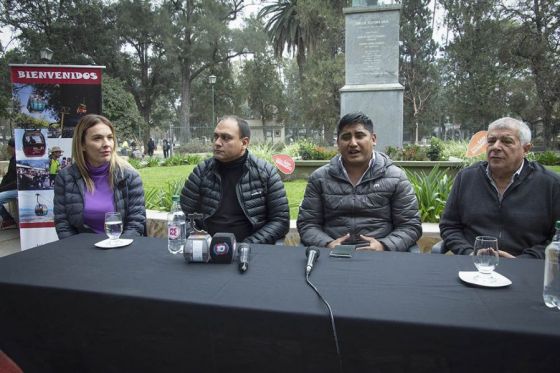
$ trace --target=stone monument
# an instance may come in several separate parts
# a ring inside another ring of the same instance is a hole
[[[404,87],[398,82],[399,62],[399,40],[400,6],[390,1],[360,0],[353,0],[352,7],[344,9],[346,25],[345,30],[345,85],[341,90],[341,115],[360,110],[372,118],[377,136],[376,150],[385,151],[386,146],[395,146],[402,147],[403,133],[403,95]]]

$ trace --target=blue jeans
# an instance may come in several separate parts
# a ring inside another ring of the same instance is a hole
[[[6,203],[10,200],[17,199],[18,197],[18,191],[16,190],[7,190],[9,191],[0,192],[0,216],[4,219],[10,219],[12,218],[8,212],[4,207],[4,203]]]

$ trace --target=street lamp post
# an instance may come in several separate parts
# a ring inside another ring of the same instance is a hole
[[[215,121],[215,95],[214,86],[216,82],[217,78],[215,75],[210,75],[208,78],[210,84],[212,89],[212,119],[211,126],[213,126],[216,124]]]
[[[40,49],[40,56],[41,60],[47,62],[47,63],[51,61],[53,55],[53,51],[49,48],[47,47]]]

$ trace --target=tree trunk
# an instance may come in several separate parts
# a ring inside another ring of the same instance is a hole
[[[191,140],[192,133],[191,132],[190,121],[191,109],[190,105],[191,83],[190,75],[191,75],[189,66],[185,66],[182,73],[181,88],[181,108],[180,112],[181,140],[183,142]]]

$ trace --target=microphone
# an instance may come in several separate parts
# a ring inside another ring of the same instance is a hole
[[[245,243],[239,243],[238,245],[239,259],[238,268],[241,273],[243,273],[247,271],[250,257],[250,252],[251,250],[249,244]]]
[[[306,276],[309,276],[313,268],[314,264],[319,256],[320,255],[320,251],[315,246],[311,246],[306,249],[306,255],[307,259],[306,270],[305,269]]]

